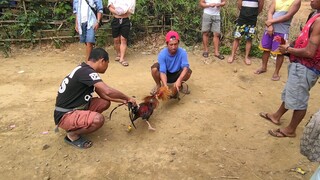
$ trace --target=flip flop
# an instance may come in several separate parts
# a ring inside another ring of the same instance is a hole
[[[125,67],[129,66],[129,63],[128,62],[124,60],[125,61],[118,61],[121,65]]]
[[[255,71],[255,72],[253,73],[258,75],[266,72],[266,70],[259,69]]]
[[[274,76],[270,79],[273,81],[279,81],[280,80],[280,76]]]
[[[208,52],[203,52],[202,56],[206,58],[208,58]]]
[[[285,134],[285,133],[280,130],[282,129],[278,129],[274,130],[272,129],[267,132],[271,135],[271,136],[280,138],[287,137],[292,138],[297,136],[295,134],[291,135]]]
[[[260,111],[259,116],[272,123],[276,125],[280,125],[282,123],[278,122],[280,123],[277,123],[271,120],[271,118],[269,118],[268,113],[262,112],[261,113]]]
[[[223,60],[225,57],[224,56],[220,54],[221,55],[213,55],[216,57],[221,60]]]
[[[118,57],[115,57],[115,61],[119,61],[120,60],[120,56],[116,56]]]
[[[92,141],[88,140],[83,137],[80,136],[79,139],[75,140],[76,141],[72,141],[67,137],[69,136],[65,136],[64,141],[68,144],[81,149],[86,149],[91,147],[92,145]]]

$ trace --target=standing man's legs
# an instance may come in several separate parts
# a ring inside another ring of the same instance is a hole
[[[125,62],[125,59],[124,59],[127,47],[127,39],[125,37],[121,36],[120,37],[120,58],[119,62],[122,63],[120,62]]]
[[[251,58],[250,60],[249,55],[251,50],[252,44],[252,40],[250,39],[249,41],[249,38],[246,42],[246,46],[245,59],[245,64],[247,65],[251,65]]]
[[[80,43],[85,43],[86,49],[86,61],[88,61],[88,59],[93,48],[95,43],[95,32],[93,27],[92,27],[89,29],[87,29],[87,21],[86,23],[82,23],[81,26],[82,30],[82,34],[80,36]]]
[[[284,59],[284,56],[279,54],[280,55],[277,55],[276,61],[276,65],[275,70],[271,79],[271,80],[276,81],[280,80],[280,77],[279,72],[283,63]]]
[[[203,13],[202,18],[202,28],[201,26],[203,45],[203,52],[202,56],[206,58],[208,57],[209,50],[208,47],[209,41],[210,29],[212,29],[212,16],[208,14]]]
[[[279,122],[282,115],[289,109],[293,109],[293,113],[292,118],[290,124],[286,127],[282,129],[273,130],[269,130],[269,132],[272,136],[279,137],[294,137],[296,136],[295,132],[297,127],[304,117],[306,113],[309,98],[310,94],[309,93],[310,89],[314,86],[318,79],[318,76],[314,72],[303,65],[299,63],[290,63],[288,69],[289,67],[288,74],[288,79],[284,89],[282,93],[282,98],[283,102],[279,109],[276,113],[268,115],[267,113],[265,118],[269,118],[273,121]]]
[[[90,54],[94,46],[94,44],[92,43],[86,43],[86,61],[88,61]]]
[[[270,55],[270,51],[263,51],[262,58],[262,63],[261,67],[254,72],[256,74],[261,74],[266,72],[267,70],[268,58],[269,60]]]
[[[114,48],[116,52],[116,56],[115,60],[118,61],[120,60],[120,36],[119,36],[115,38],[114,39]]]
[[[214,47],[214,52],[215,56],[220,56],[219,48],[220,42],[220,33],[214,33],[213,41]]]
[[[202,53],[203,57],[207,58],[208,56],[208,52],[209,52],[208,48],[209,36],[209,32],[204,32],[202,33],[203,43],[203,55]]]
[[[239,38],[235,38],[233,42],[232,48],[232,52],[230,57],[229,57],[227,61],[228,63],[232,63],[235,59],[235,55],[239,45],[240,39]]]

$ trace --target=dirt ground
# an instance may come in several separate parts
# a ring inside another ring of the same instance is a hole
[[[155,133],[148,131],[146,123],[140,120],[136,122],[137,129],[127,132],[127,127],[130,123],[127,108],[119,107],[108,122],[98,131],[88,136],[94,143],[92,148],[85,150],[77,149],[66,144],[63,140],[66,133],[62,130],[58,133],[54,132],[53,110],[59,84],[65,76],[78,64],[83,61],[84,46],[76,43],[59,50],[48,46],[38,47],[34,49],[15,49],[10,58],[0,58],[0,143],[1,179],[149,179],[288,179],[309,179],[318,165],[310,162],[299,153],[299,142],[304,126],[312,114],[316,112],[319,108],[320,88],[318,84],[312,89],[309,107],[305,118],[298,128],[296,138],[275,138],[268,135],[267,130],[278,127],[259,117],[258,113],[262,111],[272,112],[278,108],[281,102],[280,95],[286,81],[288,60],[283,64],[280,81],[276,82],[270,80],[275,66],[273,60],[269,61],[268,72],[257,76],[253,72],[260,66],[261,60],[254,58],[251,66],[246,66],[240,56],[233,64],[210,57],[205,63],[199,46],[189,52],[189,59],[193,74],[188,84],[192,93],[179,100],[172,100],[162,103],[152,116],[150,122],[156,129]],[[157,50],[144,49],[140,50],[131,48],[128,53],[129,67],[123,67],[113,60],[115,54],[111,45],[106,48],[111,57],[109,68],[101,77],[109,85],[135,97],[139,101],[148,94],[154,84],[150,74],[150,67],[155,59]],[[292,110],[283,116],[281,128],[290,122]],[[289,170],[298,166],[308,173],[304,175]],[[104,116],[108,118],[111,109],[118,105],[113,103],[111,108],[104,112]]]

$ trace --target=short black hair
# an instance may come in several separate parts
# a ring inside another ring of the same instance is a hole
[[[104,61],[109,61],[109,56],[107,52],[102,48],[94,48],[91,52],[88,60],[94,62],[98,61],[99,59],[103,58]]]

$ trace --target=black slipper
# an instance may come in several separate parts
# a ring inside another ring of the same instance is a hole
[[[225,57],[224,56],[220,54],[221,55],[213,55],[216,57],[221,60],[223,60]]]
[[[91,147],[92,145],[92,141],[88,140],[83,137],[80,136],[79,139],[78,139],[74,141],[72,141],[66,136],[64,139],[64,141],[68,144],[76,147],[82,149],[86,149]]]
[[[202,56],[206,58],[208,58],[208,52],[203,52]]]

